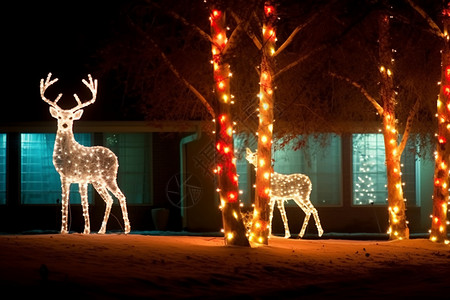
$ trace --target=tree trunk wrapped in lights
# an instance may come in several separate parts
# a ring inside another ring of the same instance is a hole
[[[236,160],[234,155],[233,134],[233,124],[230,111],[230,106],[232,102],[232,98],[230,92],[230,78],[231,74],[229,64],[223,60],[223,52],[228,41],[226,36],[225,13],[217,9],[213,9],[210,16],[211,26],[213,66],[214,71],[215,93],[218,101],[218,105],[215,123],[216,123],[216,162],[217,160],[216,172],[218,180],[218,190],[220,201],[220,205],[222,212],[223,224],[226,244],[231,245],[249,246],[245,228],[240,211],[240,206],[238,198],[238,178],[236,168]]]
[[[443,41],[443,46],[441,60],[441,83],[440,90],[437,102],[437,108],[438,128],[436,145],[433,200],[433,209],[431,217],[430,241],[450,243],[447,234],[448,219],[449,191],[450,182],[449,177],[450,151],[450,147],[449,143],[450,139],[450,40],[449,34],[450,20],[450,1],[445,1],[442,13],[443,30],[437,25],[423,9],[418,6],[411,0],[407,0],[411,7],[419,13],[427,23],[432,33]]]
[[[276,68],[275,63],[275,57],[279,54],[291,44],[297,34],[319,15],[318,11],[312,15],[304,22],[296,27],[277,50],[275,46],[276,38],[275,23],[278,18],[274,3],[268,0],[264,2],[264,9],[262,15],[262,19],[257,18],[256,24],[261,24],[262,40],[254,33],[257,29],[253,30],[249,28],[249,23],[257,15],[253,13],[247,22],[243,20],[235,13],[232,14],[238,24],[247,24],[243,26],[247,34],[262,55],[259,75],[260,79],[259,106],[259,123],[257,132],[258,138],[256,170],[256,190],[252,224],[250,232],[250,240],[257,243],[268,244],[268,238],[270,234],[271,218],[271,205],[275,204],[271,199],[272,155],[272,138],[274,117],[273,116],[275,80],[282,74],[304,61],[311,56],[324,48],[323,46],[317,48],[305,55],[302,55],[282,68]]]
[[[252,226],[249,240],[264,244],[268,244],[268,240],[270,231],[270,188],[272,168],[271,160],[272,156],[272,152],[273,110],[274,99],[273,88],[274,62],[275,45],[276,37],[274,24],[276,20],[276,14],[274,6],[268,0],[264,6],[264,15],[262,51],[262,61],[260,71],[259,116],[259,124],[257,133],[258,137],[257,161],[256,174],[256,188]]]
[[[400,160],[404,145],[398,145],[398,136],[395,113],[396,102],[393,81],[393,62],[392,51],[390,44],[389,23],[390,19],[388,15],[383,13],[380,17],[379,22],[379,44],[380,72],[381,76],[380,87],[380,97],[383,104],[383,131],[385,147],[385,151],[387,175],[388,200],[389,220],[389,229],[390,239],[400,239],[409,238],[409,231],[406,218],[406,209],[401,178],[401,164]],[[403,138],[406,144],[405,136]]]
[[[409,232],[408,223],[406,217],[406,205],[403,196],[403,184],[401,178],[401,164],[400,159],[407,142],[414,118],[419,108],[420,103],[418,99],[410,111],[406,122],[404,131],[400,141],[395,111],[397,102],[395,98],[396,94],[393,82],[393,51],[390,46],[390,17],[385,13],[381,13],[379,19],[379,55],[380,65],[379,69],[380,75],[380,96],[381,106],[378,102],[362,85],[348,78],[332,73],[330,75],[348,82],[360,91],[373,106],[381,117],[383,126],[382,132],[384,137],[385,151],[385,158],[387,174],[388,208],[389,220],[389,229],[388,231],[390,239],[405,239],[409,238]]]
[[[450,44],[449,40],[450,18],[450,8],[443,9],[443,22],[444,44],[442,51],[442,63],[441,84],[439,96],[437,103],[438,133],[437,134],[437,146],[435,156],[434,191],[433,194],[433,206],[431,227],[430,240],[432,241],[449,243],[447,235],[447,227],[448,223],[447,218],[449,195],[449,172],[448,168],[450,161],[450,69]]]
[[[179,71],[148,34],[136,25],[135,27],[158,52],[163,60],[172,72],[200,101],[214,120],[216,124],[215,137],[216,159],[217,165],[214,171],[217,175],[217,189],[220,199],[225,239],[225,245],[250,246],[247,237],[240,210],[240,205],[238,197],[238,179],[236,169],[236,161],[234,156],[233,133],[233,124],[230,112],[230,105],[234,102],[230,93],[230,80],[231,74],[229,64],[223,60],[228,50],[235,45],[236,33],[242,29],[238,26],[234,29],[228,41],[226,32],[225,13],[218,9],[210,9],[210,35],[178,14],[173,11],[166,11],[166,13],[186,26],[190,28],[211,45],[214,82],[214,98],[208,99],[191,84]],[[161,8],[156,4],[152,3],[154,7]]]

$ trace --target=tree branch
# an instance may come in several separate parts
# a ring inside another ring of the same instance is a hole
[[[284,50],[293,40],[297,33],[307,26],[308,25],[319,15],[320,11],[318,11],[308,18],[306,22],[302,24],[297,26],[291,33],[290,35],[284,42],[276,51],[273,55],[274,56],[276,56]]]
[[[185,84],[190,91],[196,96],[205,107],[214,120],[215,114],[214,110],[210,104],[202,94],[191,84],[182,76],[168,58],[154,41],[138,26],[131,20],[129,20],[130,23],[144,38],[146,40],[158,51],[161,57],[166,64],[175,76]]]
[[[152,5],[157,8],[164,10],[165,13],[184,24],[186,26],[190,27],[196,31],[203,38],[209,42],[213,44],[219,49],[221,49],[221,47],[213,41],[212,37],[196,25],[191,23],[177,13],[171,10],[167,10],[160,7],[159,5],[152,2],[151,5]]]
[[[290,35],[285,41],[276,51],[273,55],[274,56],[276,56],[284,50],[292,41],[297,33],[307,25],[302,24],[302,25],[297,26],[291,33]]]
[[[346,77],[339,75],[336,74],[332,72],[328,73],[333,77],[343,80],[349,83],[355,87],[365,96],[368,101],[372,103],[372,104],[375,108],[381,117],[383,115],[384,111],[384,110],[372,96],[358,83]]]
[[[202,94],[184,78],[178,71],[167,57],[159,48],[155,42],[151,39],[149,38],[150,41],[153,45],[159,52],[159,53],[163,60],[167,65],[174,75],[186,85],[191,92],[197,96],[197,97],[205,107],[214,120],[215,116],[215,113],[213,108]]]
[[[253,32],[249,32],[248,29],[249,23],[247,20],[245,28],[244,29],[246,33],[250,38],[258,49],[259,50],[263,49],[262,48],[262,44]],[[232,17],[233,17],[238,25],[238,26],[242,24],[244,21],[241,20],[238,15],[233,12],[231,12]]]
[[[242,29],[244,22],[238,22],[235,17],[235,19],[237,23],[237,25],[235,29],[233,31],[228,39],[228,41],[223,50],[222,51],[222,55],[225,55],[229,49],[231,49],[235,46],[237,39],[237,35]],[[246,31],[248,24],[244,29]],[[233,11],[232,14],[233,15],[234,15]]]
[[[420,106],[420,102],[419,98],[418,98],[408,116],[406,123],[405,129],[403,134],[402,139],[397,149],[398,150],[398,154],[400,155],[402,154],[408,140],[410,131],[412,127],[413,120],[418,111]]]
[[[430,27],[431,28],[431,32],[439,37],[444,38],[446,37],[439,27],[423,9],[417,5],[411,0],[406,0],[411,7],[423,17]]]
[[[288,70],[294,67],[304,61],[311,56],[316,53],[319,52],[328,47],[328,45],[325,45],[325,44],[309,52],[308,54],[301,56],[293,62],[287,65],[281,69],[273,76],[273,80],[274,80],[283,73]]]

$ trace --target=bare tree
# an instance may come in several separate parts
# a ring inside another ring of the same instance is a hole
[[[425,11],[412,0],[406,0],[409,4],[426,22],[428,26],[428,30],[442,41],[441,62],[441,74],[440,89],[437,104],[437,112],[438,126],[436,144],[434,181],[433,204],[430,239],[432,241],[449,243],[447,234],[448,216],[447,218],[449,199],[449,187],[450,183],[449,178],[450,150],[450,53],[450,43],[449,39],[450,21],[450,1],[445,1],[442,10],[442,30]]]
[[[233,49],[235,37],[240,28],[227,22],[225,7],[215,0],[211,3],[183,2],[164,3],[164,7],[152,1],[131,8],[126,21],[140,42],[137,52],[142,60],[133,58],[134,65],[129,74],[136,77],[136,70],[141,70],[140,80],[127,80],[126,83],[143,87],[139,92],[148,100],[142,102],[144,108],[152,119],[164,119],[187,120],[212,118],[215,122],[215,135],[217,190],[220,198],[226,245],[249,246],[240,211],[238,192],[238,178],[236,172],[233,143],[233,122],[229,107],[233,102],[230,90],[231,71],[227,57]],[[190,21],[186,16],[199,21],[200,25]],[[228,31],[229,27],[234,27],[229,35]]]
[[[364,85],[348,77],[339,75],[332,72],[331,75],[345,81],[359,91],[369,102],[376,110],[378,115],[381,119],[383,125],[381,131],[384,137],[386,170],[387,170],[387,188],[388,196],[389,228],[388,232],[391,239],[405,239],[409,238],[409,232],[406,215],[406,207],[403,192],[403,188],[400,159],[407,143],[412,126],[413,121],[420,107],[420,97],[417,97],[414,104],[407,114],[407,119],[404,126],[403,134],[400,137],[398,120],[396,114],[398,107],[397,87],[394,83],[394,72],[395,68],[394,63],[393,50],[391,44],[391,17],[385,9],[380,9],[378,15],[378,53],[377,58],[373,61],[378,65],[379,77],[379,100],[373,96],[373,92],[368,90]],[[407,107],[405,103],[401,107]]]

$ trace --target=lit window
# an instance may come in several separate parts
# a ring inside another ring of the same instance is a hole
[[[299,173],[307,175],[310,179],[312,184],[312,190],[310,198],[311,202],[316,206],[334,206],[341,205],[341,173],[341,140],[339,136],[333,135],[323,135],[316,138],[312,137],[305,138],[300,136],[292,141],[282,149],[275,151],[273,156],[274,160],[274,171],[283,174],[288,174]],[[294,201],[289,201],[289,205],[294,205]],[[292,150],[298,148],[296,145],[301,145],[300,149]]]
[[[236,167],[238,176],[238,184],[240,193],[239,200],[246,206],[250,206],[254,201],[253,196],[254,198],[253,188],[255,172],[252,172],[254,166],[249,164],[245,157],[245,148],[248,147],[252,149],[256,149],[257,139],[252,135],[241,133],[235,135],[234,140],[234,148],[241,150],[236,156]]]
[[[2,204],[6,204],[6,134],[0,134],[0,205]]]
[[[127,133],[125,134],[104,134],[104,142],[105,146],[113,151],[117,155],[119,163],[118,176],[118,184],[125,196],[128,204],[147,204],[151,203],[150,191],[151,183],[151,134],[145,133]]]
[[[57,204],[61,202],[61,186],[60,177],[53,164],[53,151],[56,134],[24,133],[21,136],[21,204]],[[70,191],[70,204],[80,204],[81,200],[78,191],[78,184],[72,184]],[[75,140],[81,144],[87,146],[91,145],[91,134],[74,134]],[[90,184],[88,189],[89,197],[89,201],[92,202],[92,188]]]
[[[339,136],[331,135],[322,135],[316,139],[312,137],[304,139],[300,136],[290,142],[281,149],[276,149],[280,146],[275,144],[275,150],[272,155],[274,160],[273,166],[276,173],[287,174],[300,173],[308,176],[312,183],[312,191],[310,197],[311,202],[316,206],[334,206],[341,205],[341,141]],[[245,147],[256,149],[256,142],[254,138],[243,135],[235,137],[235,147],[238,149],[244,149],[238,158],[237,163],[237,172],[239,175],[239,188],[244,192],[240,197],[246,205],[250,205],[253,201],[251,193],[255,178],[255,173],[248,173],[253,167],[245,160]],[[305,140],[304,144],[300,149],[294,150],[299,143],[303,144]],[[286,205],[296,205],[294,201],[289,201]]]
[[[385,158],[385,153],[384,138],[382,134],[353,134],[353,190],[353,205],[369,205],[374,204],[387,205],[387,180]],[[416,162],[414,153],[408,151],[409,147],[407,146],[402,156],[401,161],[403,165],[402,172],[402,181],[407,184],[403,187],[404,197],[408,200],[407,204],[415,204],[415,166]]]

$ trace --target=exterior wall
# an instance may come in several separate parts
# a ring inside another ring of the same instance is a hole
[[[152,204],[128,204],[132,230],[144,231],[157,229],[153,223],[152,209],[166,208],[170,213],[166,230],[179,231],[183,229],[196,232],[219,232],[222,225],[213,173],[214,165],[214,143],[211,135],[203,132],[200,138],[189,143],[180,148],[181,139],[196,132],[196,126],[188,125],[181,127],[172,126],[154,127],[140,123],[116,124],[101,123],[78,126],[78,132],[151,132],[152,163],[151,188]],[[60,205],[22,205],[20,201],[20,132],[54,132],[55,124],[39,124],[34,126],[4,127],[0,125],[0,132],[7,132],[7,203],[0,206],[0,232],[20,232],[32,230],[60,230]],[[352,169],[351,144],[345,134],[342,138],[342,171],[341,178],[342,186],[339,205],[325,206],[316,205],[325,232],[354,232],[385,233],[388,226],[387,207],[383,205],[363,206],[352,206]],[[416,167],[416,173],[420,175],[416,183],[416,198],[417,206],[408,207],[407,214],[411,233],[427,233],[430,225],[429,215],[431,214],[434,163],[420,160]],[[91,227],[93,232],[99,229],[105,206],[101,198],[94,192],[94,202],[90,205]],[[298,233],[305,214],[296,205],[286,205],[291,233]],[[71,231],[81,232],[84,224],[81,206],[74,204],[71,208]],[[181,204],[179,197],[180,187],[174,189],[171,184],[178,181],[181,172],[185,174],[185,179],[189,179],[185,185],[185,217],[183,223]],[[274,209],[273,232],[283,234],[284,228],[277,208]],[[119,223],[111,215],[108,225],[108,230],[121,230]],[[247,177],[249,181],[247,194],[252,195],[251,181],[254,180],[254,173],[249,165]],[[312,217],[306,232],[312,234],[317,234]],[[121,221],[121,213],[118,205],[113,205],[112,213]],[[180,150],[183,150],[182,160],[185,168],[180,169]],[[102,139],[96,133],[95,144],[99,145]]]
[[[222,219],[219,207],[219,202],[215,188],[215,179],[213,171],[214,167],[214,157],[215,153],[214,148],[214,144],[211,137],[207,133],[203,133],[200,139],[187,145],[186,153],[186,173],[191,179],[193,186],[187,188],[186,195],[188,197],[194,198],[195,201],[188,203],[191,205],[186,210],[187,219],[186,230],[190,231],[219,232],[222,227]],[[196,192],[202,192],[197,199]],[[189,191],[191,187],[194,190]]]

